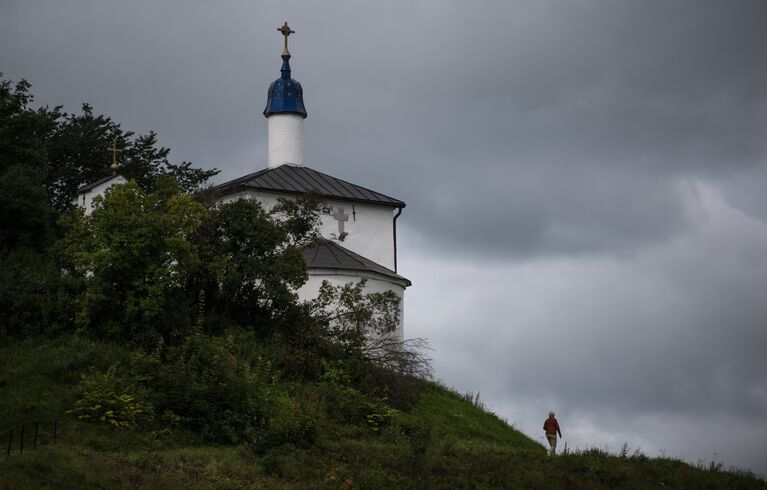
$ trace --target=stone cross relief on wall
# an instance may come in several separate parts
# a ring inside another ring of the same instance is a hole
[[[345,231],[344,223],[349,220],[349,215],[344,213],[344,207],[338,207],[336,212],[331,216],[338,221],[338,228],[339,236],[344,235]]]

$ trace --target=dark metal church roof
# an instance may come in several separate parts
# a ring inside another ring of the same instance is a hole
[[[90,190],[100,185],[120,176],[119,174],[114,174],[102,178],[96,181],[89,184],[84,185],[78,188],[78,194],[80,194]]]
[[[278,167],[264,169],[224,183],[213,188],[225,194],[250,189],[300,195],[310,191],[314,191],[327,198],[387,205],[400,208],[404,208],[406,204],[402,201],[314,170],[308,167],[284,164]]]
[[[372,272],[405,282],[406,287],[412,284],[408,279],[383,266],[349,250],[332,241],[324,240],[314,246],[303,249],[303,256],[308,268],[333,269]]]

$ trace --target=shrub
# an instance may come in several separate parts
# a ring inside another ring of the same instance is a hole
[[[365,372],[359,384],[361,391],[372,394],[381,398],[385,398],[389,404],[398,409],[405,410],[414,406],[417,402],[424,384],[419,378],[402,374],[374,366],[370,366]]]
[[[271,401],[268,412],[263,425],[252,437],[252,447],[255,452],[260,453],[285,444],[301,447],[307,447],[313,445],[317,437],[316,419],[293,398],[283,391],[276,391]]]
[[[264,425],[271,391],[271,369],[267,361],[260,362],[253,368],[234,354],[236,339],[232,334],[226,337],[211,337],[198,333],[189,337],[180,345],[172,347],[159,346],[152,360],[146,360],[145,365],[147,382],[155,394],[154,399],[157,412],[165,414],[165,419],[179,418],[182,423],[201,434],[204,439],[224,443],[237,443],[246,439]]]
[[[151,404],[137,399],[133,393],[134,389],[125,379],[116,374],[116,366],[112,365],[105,373],[92,370],[87,374],[82,374],[80,384],[80,398],[76,401],[73,409],[67,412],[73,414],[81,420],[110,425],[116,428],[125,429],[131,429],[153,419],[154,412]]]
[[[323,373],[318,384],[318,391],[326,412],[330,418],[343,423],[364,423],[372,432],[377,432],[391,424],[397,411],[388,406],[385,399],[364,394],[350,385],[351,379],[345,368],[345,363],[340,361],[332,362],[322,361]]]
[[[322,282],[317,298],[305,303],[313,318],[325,331],[325,336],[343,351],[343,357],[349,359],[354,358],[363,359],[378,368],[404,375],[429,379],[432,373],[431,360],[425,353],[430,349],[426,339],[415,339],[401,340],[397,332],[400,319],[400,298],[392,291],[364,293],[367,280],[363,279],[355,283],[350,282],[344,285],[334,286],[327,281]]]
[[[319,328],[310,322],[296,324],[287,324],[281,334],[280,342],[284,347],[285,351],[279,361],[279,368],[286,376],[308,380],[315,380],[321,371],[322,359],[328,355],[326,342]]]
[[[384,428],[391,426],[398,411],[381,403],[380,404],[370,403],[368,406],[370,412],[366,417],[368,426],[372,432],[379,432]]]

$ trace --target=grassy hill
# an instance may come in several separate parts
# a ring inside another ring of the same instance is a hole
[[[379,407],[368,418],[340,417],[345,405],[332,403],[332,393],[319,388],[317,383],[301,383],[289,378],[276,381],[311,415],[316,433],[309,442],[279,440],[275,443],[257,446],[247,442],[214,444],[181,423],[171,429],[152,426],[125,429],[79,420],[69,412],[82,395],[81,374],[128,362],[134,353],[120,346],[70,335],[54,339],[43,337],[8,343],[0,348],[0,430],[28,420],[59,418],[58,441],[51,445],[49,427],[41,429],[40,439],[45,443],[32,451],[27,427],[27,449],[20,455],[16,449],[10,457],[0,456],[0,489],[50,488],[216,488],[323,488],[542,488],[767,488],[767,483],[747,473],[723,471],[720,467],[699,468],[668,458],[648,458],[640,454],[610,455],[594,450],[554,457],[547,457],[543,447],[468,399],[438,384],[420,381],[408,388],[418,394],[409,402],[395,406],[369,395],[349,399]],[[0,436],[0,447],[5,450],[7,439]]]

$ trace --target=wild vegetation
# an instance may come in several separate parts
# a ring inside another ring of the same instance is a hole
[[[639,453],[613,456],[594,450],[550,458],[542,447],[472,401],[432,381],[422,342],[396,342],[386,335],[398,324],[398,301],[392,293],[364,294],[361,283],[337,287],[324,285],[317,300],[299,303],[295,291],[308,277],[300,250],[318,239],[316,229],[324,205],[315,195],[284,202],[269,212],[252,200],[213,206],[213,198],[201,189],[214,173],[168,162],[168,149],[157,148],[154,134],[135,137],[85,105],[81,115],[64,114],[60,108],[30,109],[29,85],[0,79],[0,391],[0,481],[0,488],[651,488],[765,488],[764,482],[747,473],[722,471],[721,467],[697,468],[669,459],[648,459]],[[72,205],[77,186],[108,174],[108,147],[116,138],[123,149],[121,165],[131,182],[111,189],[88,216]],[[56,420],[56,444],[49,424],[29,425],[23,440],[19,429],[24,422]]]

